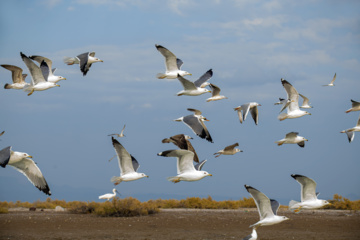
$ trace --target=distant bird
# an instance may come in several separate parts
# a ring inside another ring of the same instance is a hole
[[[244,152],[241,150],[234,147],[239,146],[239,145],[240,144],[236,143],[232,145],[230,145],[228,146],[223,149],[218,151],[219,152],[214,153],[215,157],[219,157],[221,155],[233,155],[238,152]]]
[[[49,70],[45,70],[49,68],[46,62],[44,61],[41,62],[40,67],[35,64],[32,60],[21,52],[20,54],[22,59],[25,63],[30,73],[32,79],[31,83],[23,87],[24,91],[29,92],[28,95],[29,96],[35,91],[41,91],[58,86],[59,87],[61,86],[56,84],[57,83],[47,81],[44,77],[42,72],[42,68],[45,72]]]
[[[187,116],[176,119],[174,121],[184,122],[195,134],[201,138],[205,139],[210,142],[213,142],[210,134],[204,123],[204,121],[209,121],[208,119],[201,115],[203,113],[200,111],[195,109],[189,108],[186,110],[191,111],[195,113],[192,115],[187,115]]]
[[[85,76],[89,70],[92,64],[98,62],[102,62],[104,61],[100,59],[95,57],[95,52],[87,52],[81,54],[76,57],[64,57],[64,63],[68,64],[66,65],[80,64],[80,69],[83,74],[83,76]]]
[[[271,200],[264,194],[258,190],[248,185],[245,185],[246,190],[249,192],[255,201],[260,217],[260,221],[250,226],[251,227],[255,227],[271,225],[277,224],[284,221],[290,219],[284,216],[279,216],[277,215],[277,211],[280,205],[276,200]]]
[[[258,106],[260,106],[262,105],[256,102],[250,102],[234,108],[234,110],[238,112],[238,115],[240,122],[241,123],[246,120],[246,118],[250,110],[253,119],[254,119],[256,125],[258,125]],[[241,113],[242,110],[242,115]]]
[[[169,79],[174,79],[178,77],[178,75],[182,76],[191,75],[189,72],[181,70],[180,69],[183,63],[183,61],[179,59],[170,51],[166,48],[160,45],[155,44],[155,46],[160,53],[164,56],[165,60],[166,72],[164,73],[159,73],[157,74],[157,78],[162,79],[166,78]]]
[[[211,97],[205,100],[207,101],[207,102],[220,100],[225,99],[226,99],[228,98],[222,95],[220,95],[220,90],[221,92],[220,88],[215,85],[211,83],[209,83],[209,85],[212,90],[212,97]]]
[[[6,83],[4,86],[5,89],[23,89],[26,84],[25,79],[27,75],[28,74],[22,74],[23,70],[19,67],[12,65],[0,65],[4,68],[12,72],[12,84]]]
[[[178,73],[178,79],[184,88],[185,89],[177,93],[177,96],[185,95],[192,96],[197,96],[206,93],[211,92],[210,90],[206,89],[204,83],[209,80],[212,76],[213,75],[212,68],[205,73],[197,80],[194,82],[192,82],[184,78],[180,75]]]
[[[345,112],[348,113],[354,111],[360,111],[360,102],[355,101],[351,99],[352,105],[352,107]]]
[[[35,60],[40,64],[43,62],[41,61],[45,61],[49,68],[41,69],[44,77],[48,82],[52,82],[56,83],[61,80],[65,80],[67,79],[61,76],[55,76],[54,73],[56,70],[56,68],[52,69],[52,61],[49,59],[48,58],[36,55],[33,55],[28,58]]]
[[[182,134],[178,134],[178,135],[171,136],[170,138],[166,138],[162,140],[162,143],[172,143],[181,149],[192,151],[194,154],[194,162],[195,162],[199,163],[199,159],[197,154],[189,139],[193,139],[193,138],[187,135]]]
[[[281,78],[281,82],[283,86],[287,93],[287,98],[291,101],[288,107],[287,108],[287,113],[281,113],[278,117],[279,120],[282,121],[286,119],[294,118],[298,118],[303,116],[306,115],[311,115],[311,113],[301,110],[300,110],[298,102],[299,102],[299,94],[296,90],[288,81]]]
[[[115,187],[112,191],[113,191],[113,194],[109,193],[99,196],[99,199],[107,199],[108,202],[110,199],[115,197],[116,196],[116,192],[120,194],[116,189]]]
[[[282,105],[282,107],[280,111],[280,113],[287,108],[292,101],[288,99],[279,98],[279,102],[274,103],[274,105]]]
[[[158,153],[157,155],[159,156],[168,157],[176,157],[177,159],[177,176],[167,178],[169,179],[167,180],[177,183],[181,181],[197,181],[207,176],[213,176],[206,171],[202,171],[200,166],[199,170],[195,169],[194,165],[193,164],[193,159],[194,153],[188,150],[179,149],[177,150],[170,150]],[[201,162],[205,164],[205,161]]]
[[[302,94],[298,94],[303,98],[303,102],[301,106],[299,107],[302,108],[307,109],[308,108],[312,108],[314,107],[310,106],[309,101],[309,99],[303,95]]]
[[[301,136],[298,136],[299,133],[297,132],[291,132],[286,134],[285,138],[284,138],[280,140],[275,142],[276,143],[280,146],[284,144],[297,144],[301,147],[303,148],[305,145],[305,141],[307,141],[309,140]]]
[[[115,133],[107,135],[110,136],[116,136],[120,138],[121,137],[125,137],[124,133],[125,125],[126,127],[125,123],[124,125],[120,133],[121,134]]]
[[[325,85],[322,86],[335,86],[334,83],[334,82],[336,78],[336,72],[332,80],[329,84]]]
[[[36,164],[31,158],[33,157],[28,154],[23,152],[12,151],[10,145],[0,151],[0,166],[4,168],[8,165],[14,168],[18,171],[25,175],[30,182],[37,188],[41,191],[50,196],[51,194],[50,189],[42,173]]]
[[[114,185],[117,185],[123,181],[127,182],[128,181],[132,181],[146,177],[149,177],[145,174],[143,173],[138,173],[137,170],[140,166],[138,162],[133,156],[129,154],[125,148],[113,137],[112,138],[112,143],[114,148],[117,155],[120,171],[120,176],[118,177],[115,176],[111,178],[111,181],[114,182]]]
[[[301,211],[301,209],[313,209],[320,208],[326,205],[331,204],[327,201],[318,199],[317,197],[319,193],[316,193],[316,182],[312,179],[302,175],[296,174],[292,174],[291,177],[295,179],[301,186],[301,202],[296,202],[298,201],[291,200],[289,204],[289,209],[292,210],[297,213]]]
[[[360,116],[359,116],[356,126],[345,130],[341,131],[341,133],[346,133],[349,141],[349,143],[353,141],[355,134],[356,130],[358,132],[360,132]]]
[[[5,132],[6,131],[2,131],[0,134],[1,137]]]
[[[254,227],[251,234],[242,239],[243,240],[257,240],[257,236],[256,227]]]

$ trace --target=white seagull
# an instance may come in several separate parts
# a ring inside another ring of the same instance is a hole
[[[258,124],[258,106],[262,106],[259,103],[255,102],[251,102],[242,105],[235,108],[233,109],[236,111],[237,111],[240,122],[241,123],[246,120],[246,118],[250,110],[252,116],[254,120],[256,125]],[[242,110],[242,114],[241,112]]]
[[[349,141],[349,143],[353,141],[355,134],[355,132],[360,132],[360,115],[359,118],[355,127],[354,127],[341,131],[341,133],[346,133]]]
[[[30,73],[32,79],[31,83],[24,86],[24,91],[29,92],[28,95],[29,96],[35,91],[41,91],[58,86],[59,87],[61,86],[56,84],[57,83],[47,81],[44,77],[41,69],[45,69],[45,71],[49,68],[46,62],[44,61],[41,62],[40,67],[35,64],[32,60],[21,52],[20,54],[22,59],[25,63]]]
[[[87,52],[81,54],[76,57],[64,57],[64,63],[68,64],[66,65],[80,64],[80,69],[83,74],[83,76],[85,76],[89,70],[92,64],[98,62],[102,62],[104,61],[100,59],[95,57],[95,52]]]
[[[36,164],[31,158],[33,157],[28,154],[23,152],[12,151],[10,146],[5,148],[0,151],[0,166],[4,168],[8,165],[14,168],[18,171],[25,175],[30,182],[37,188],[41,191],[50,196],[51,194],[50,189],[42,173]]]
[[[107,199],[108,202],[110,199],[115,197],[116,196],[116,192],[120,194],[116,189],[115,187],[112,191],[113,191],[113,194],[109,193],[99,196],[99,199]]]
[[[195,167],[194,168],[193,161],[194,153],[188,150],[179,149],[177,150],[170,150],[158,153],[157,155],[159,156],[168,157],[176,157],[177,159],[177,176],[167,178],[169,179],[167,180],[177,183],[181,181],[197,181],[207,176],[211,176],[213,175],[209,173],[201,170],[202,165],[200,166],[198,171]],[[200,163],[204,164],[205,160]]]
[[[49,59],[48,58],[36,55],[33,55],[28,58],[35,60],[40,64],[43,62],[41,61],[45,61],[48,66],[48,68],[43,68],[41,69],[43,73],[44,77],[48,82],[52,82],[56,83],[61,80],[65,80],[67,79],[61,76],[55,76],[54,73],[56,70],[56,68],[52,69],[52,61]]]
[[[301,209],[313,209],[320,208],[326,205],[331,204],[327,201],[318,199],[317,197],[319,193],[316,193],[316,182],[312,179],[302,175],[296,174],[292,174],[291,177],[293,177],[301,186],[301,202],[299,202],[292,200],[289,203],[289,209],[292,210],[297,213],[301,211]]]
[[[116,136],[120,138],[121,137],[125,137],[124,133],[125,125],[126,127],[125,123],[124,125],[120,133],[121,134],[115,133],[107,135],[110,136]]]
[[[257,236],[256,227],[254,227],[251,234],[243,238],[242,240],[257,240]]]
[[[303,148],[305,145],[305,141],[307,141],[309,140],[301,136],[298,136],[299,133],[297,132],[291,132],[286,134],[285,138],[284,138],[280,140],[275,142],[276,143],[280,146],[284,144],[297,144],[301,147]]]
[[[162,140],[162,143],[172,143],[181,149],[192,151],[194,154],[194,162],[195,162],[199,163],[199,159],[197,154],[189,139],[193,139],[193,138],[187,135],[182,134],[178,134],[178,135],[171,136],[170,138],[166,138]]]
[[[360,102],[355,101],[351,99],[352,105],[352,107],[345,112],[348,113],[354,111],[360,111]]]
[[[164,73],[159,73],[157,74],[157,78],[162,79],[166,78],[169,79],[174,79],[178,77],[178,75],[183,76],[187,75],[191,75],[189,72],[181,70],[180,69],[183,63],[180,59],[179,59],[170,51],[166,48],[160,45],[155,44],[155,46],[160,53],[164,56],[165,60],[166,72]]]
[[[119,177],[115,176],[111,178],[111,181],[114,182],[114,185],[117,185],[123,181],[127,182],[128,181],[132,181],[146,177],[148,177],[146,174],[142,173],[138,173],[137,170],[140,166],[137,160],[131,155],[128,152],[113,136],[112,138],[112,143],[114,148],[117,155],[120,171],[120,175]]]
[[[282,105],[282,107],[280,111],[280,113],[288,107],[291,102],[291,100],[287,99],[279,98],[279,102],[274,103],[274,105]]]
[[[0,65],[4,68],[12,72],[12,84],[6,83],[4,86],[5,89],[23,89],[26,84],[27,86],[27,83],[25,81],[27,74],[22,74],[23,70],[19,67],[12,65]]]
[[[199,79],[194,82],[192,82],[184,78],[180,75],[178,73],[178,79],[181,83],[184,89],[184,90],[181,91],[177,93],[177,96],[185,95],[192,96],[197,96],[206,93],[211,92],[211,91],[205,88],[205,82],[206,82],[211,78],[213,74],[212,69],[210,69],[199,78]]]
[[[236,143],[232,145],[230,145],[228,146],[223,149],[218,151],[219,152],[214,153],[215,157],[219,157],[221,155],[233,155],[238,152],[244,152],[241,150],[234,147],[239,146],[239,145],[240,144]]]
[[[211,97],[207,99],[206,98],[206,102],[221,100],[223,99],[227,99],[228,98],[222,95],[220,95],[220,93],[221,89],[217,86],[211,83],[209,83],[209,85],[212,90],[212,97]]]
[[[210,142],[213,142],[211,136],[204,123],[204,121],[209,121],[209,120],[201,115],[201,111],[195,109],[189,108],[186,110],[191,111],[195,113],[192,115],[188,115],[174,120],[174,121],[183,122],[198,136],[201,138],[205,139]]]
[[[281,113],[277,118],[281,121],[287,119],[293,118],[297,118],[301,117],[305,115],[311,115],[311,113],[301,110],[300,110],[298,102],[299,102],[299,94],[296,90],[288,81],[281,78],[281,82],[283,86],[287,93],[287,98],[291,101],[288,107],[287,108],[287,113]]]
[[[325,85],[322,86],[335,86],[334,83],[334,82],[336,78],[336,73],[335,73],[333,78],[331,82],[329,84]]]
[[[250,226],[251,227],[255,227],[271,225],[276,224],[289,219],[290,218],[288,218],[284,216],[279,216],[277,215],[277,211],[280,205],[277,201],[272,199],[270,200],[266,195],[254,188],[248,185],[245,185],[246,190],[249,192],[255,201],[260,217],[260,221]]]
[[[302,94],[298,94],[301,95],[299,96],[303,98],[303,102],[301,106],[299,107],[302,108],[306,109],[310,108],[314,108],[311,106],[310,107],[309,99],[303,95]]]

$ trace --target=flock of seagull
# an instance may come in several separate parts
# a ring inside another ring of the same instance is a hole
[[[22,89],[27,92],[29,96],[36,91],[43,91],[58,86],[58,82],[67,78],[54,75],[56,69],[52,69],[52,61],[48,58],[36,55],[27,56],[21,52],[20,55],[26,66],[31,76],[31,83],[25,81],[27,74],[23,74],[23,70],[19,67],[12,65],[0,65],[4,68],[12,72],[12,83],[6,83],[4,89]],[[177,95],[196,96],[211,92],[213,96],[205,100],[208,102],[220,100],[228,98],[220,94],[220,87],[208,82],[214,74],[211,68],[194,82],[188,80],[183,77],[192,74],[181,69],[183,61],[165,47],[155,44],[156,49],[164,56],[166,69],[165,73],[159,73],[155,76],[160,79],[178,79],[183,88]],[[173,157],[177,159],[177,175],[167,178],[172,182],[177,183],[181,181],[197,181],[212,174],[202,170],[206,160],[200,161],[196,152],[190,141],[192,137],[182,134],[178,134],[162,140],[162,143],[172,143],[180,149],[163,151],[156,155],[164,157]],[[51,195],[50,189],[42,173],[29,154],[22,152],[13,151],[11,145],[0,150],[0,166],[4,168],[9,165],[25,175],[32,184],[47,195]],[[273,225],[289,219],[284,216],[278,216],[277,211],[280,205],[276,200],[270,199],[263,193],[253,187],[245,185],[246,189],[254,199],[261,219],[257,223],[250,225],[253,229],[252,233],[243,239],[252,240],[257,239],[256,229],[260,226]],[[124,138],[125,125],[120,133],[109,134],[117,157],[120,170],[120,176],[115,176],[110,179],[115,185],[124,182],[137,180],[148,176],[144,173],[137,172],[140,165],[137,160],[133,157],[115,137]],[[287,94],[287,98],[279,98],[279,102],[273,104],[281,106],[278,118],[281,122],[286,119],[297,118],[312,114],[303,110],[312,108],[307,97],[298,93],[294,86],[286,80],[281,78],[281,83]],[[301,185],[301,202],[292,200],[289,204],[289,209],[299,212],[303,209],[315,209],[330,203],[325,200],[317,199],[316,182],[310,178],[297,174],[290,175]],[[199,137],[213,143],[212,138],[204,122],[209,120],[198,109],[188,108],[187,110],[193,113],[176,119],[173,121],[182,122]],[[64,57],[64,63],[68,65],[79,64],[83,77],[87,74],[92,64],[103,61],[96,57],[94,52],[87,52],[74,57]],[[259,109],[260,104],[256,102],[249,102],[234,108],[237,112],[240,123],[246,120],[249,111],[255,123],[258,124]],[[306,138],[299,136],[297,132],[291,132],[286,134],[284,138],[276,142],[279,146],[285,144],[297,144],[301,147],[305,146]],[[215,157],[223,155],[232,155],[243,151],[237,148],[240,144],[234,143],[214,153]],[[360,116],[355,127],[340,131],[347,134],[349,142],[353,141],[355,132],[360,130]],[[352,107],[345,112],[360,111],[360,102],[351,100]],[[112,193],[102,195],[98,198],[109,200],[116,196],[116,187]],[[323,86],[334,86],[336,74],[330,83]],[[304,100],[299,107],[299,96]],[[209,91],[206,86],[211,87]]]

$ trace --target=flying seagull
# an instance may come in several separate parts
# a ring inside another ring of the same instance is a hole
[[[205,139],[210,142],[213,142],[211,136],[204,123],[204,121],[209,121],[209,120],[201,115],[201,111],[195,109],[189,108],[186,110],[191,111],[195,113],[192,115],[187,115],[187,116],[176,119],[174,121],[184,122],[195,134],[201,138]]]
[[[314,107],[310,106],[309,101],[309,99],[303,95],[301,94],[298,95],[303,98],[303,102],[301,106],[300,107],[300,108],[304,108],[304,109],[308,108],[312,108]]]
[[[164,56],[165,60],[166,72],[164,73],[159,73],[157,74],[157,78],[162,79],[166,78],[169,79],[174,79],[178,77],[178,75],[183,76],[187,75],[191,75],[189,72],[181,70],[180,69],[183,63],[182,60],[178,59],[173,53],[166,48],[160,45],[155,44],[156,49]]]
[[[345,112],[348,113],[352,111],[360,111],[360,102],[355,101],[351,99],[352,105],[352,107]]]
[[[276,224],[289,219],[290,218],[288,218],[284,216],[279,216],[277,215],[277,211],[280,205],[276,200],[271,200],[264,194],[258,190],[248,185],[245,185],[246,190],[249,192],[255,201],[260,217],[260,221],[259,221],[249,227],[255,227],[271,225]]]
[[[64,61],[67,65],[80,64],[80,69],[83,74],[83,76],[85,76],[89,70],[92,64],[96,62],[102,62],[104,61],[100,59],[95,57],[95,52],[88,52],[80,54],[76,57],[64,57]]]
[[[185,95],[192,96],[197,96],[211,91],[205,88],[207,81],[213,76],[212,68],[205,73],[198,79],[194,82],[192,82],[184,78],[179,74],[178,75],[178,79],[181,83],[184,89],[184,90],[181,91],[177,93],[177,96]]]
[[[241,123],[246,120],[246,118],[250,110],[252,116],[254,120],[256,125],[258,124],[258,106],[262,106],[259,103],[255,102],[252,102],[241,105],[233,109],[238,112],[238,115],[240,122]],[[241,113],[242,110],[242,115]]]
[[[227,99],[228,98],[222,95],[220,95],[220,93],[221,89],[217,86],[211,83],[209,83],[209,85],[212,90],[212,97],[211,97],[207,99],[206,98],[206,102],[221,100],[223,99]]]
[[[223,149],[218,151],[219,152],[214,153],[215,157],[219,157],[221,155],[233,155],[238,152],[244,152],[241,150],[234,147],[239,146],[239,145],[240,144],[236,143],[232,145],[230,145],[228,146]]]
[[[118,177],[115,176],[111,178],[111,181],[114,182],[114,185],[117,185],[123,181],[127,182],[128,181],[132,181],[146,177],[148,177],[146,174],[142,173],[138,173],[137,170],[140,166],[137,160],[131,155],[128,152],[113,136],[112,138],[112,143],[114,148],[117,155],[120,171],[120,176]]]
[[[242,240],[257,240],[257,236],[256,227],[254,227],[251,234],[243,238]]]
[[[32,60],[21,52],[20,54],[22,59],[25,63],[30,73],[32,79],[31,83],[24,86],[24,91],[29,92],[28,95],[29,96],[35,91],[41,91],[58,86],[59,87],[61,86],[56,84],[57,83],[47,81],[43,75],[43,71],[48,71],[49,68],[46,62],[44,61],[41,62],[40,67],[35,64]]]
[[[360,116],[359,116],[356,126],[345,130],[341,131],[341,133],[346,133],[349,141],[349,143],[353,141],[355,134],[356,130],[358,132],[360,132]]]
[[[335,73],[333,78],[331,82],[329,84],[325,85],[322,86],[335,86],[334,83],[334,82],[336,78],[336,73]]]
[[[301,147],[303,148],[305,145],[305,141],[309,141],[307,139],[301,136],[298,136],[299,133],[297,132],[291,132],[286,134],[285,138],[284,138],[280,140],[275,142],[276,143],[280,146],[284,144],[297,144]]]
[[[11,151],[12,146],[8,146],[0,151],[0,166],[4,168],[8,165],[14,168],[18,171],[25,175],[32,184],[41,191],[50,196],[51,194],[50,189],[42,173],[36,164],[31,158],[33,157],[28,154],[23,152]]]
[[[116,136],[120,138],[121,137],[125,137],[124,133],[125,125],[126,127],[125,123],[124,125],[120,133],[121,134],[115,133],[107,135],[110,136]]]
[[[282,105],[282,107],[280,111],[280,113],[288,107],[291,102],[291,100],[287,99],[279,98],[279,102],[274,103],[274,105]]]
[[[41,61],[45,61],[48,66],[48,68],[42,69],[44,77],[48,82],[52,82],[56,83],[61,80],[65,80],[67,79],[61,76],[55,76],[54,73],[56,71],[56,67],[55,69],[52,69],[52,61],[49,59],[48,58],[36,55],[33,55],[28,58],[35,60],[40,64],[43,62]]]
[[[26,84],[25,79],[27,75],[28,74],[22,74],[23,70],[19,67],[12,65],[0,65],[4,68],[12,72],[12,84],[6,83],[4,86],[5,89],[23,89]]]
[[[187,135],[182,134],[178,134],[178,135],[171,136],[170,138],[166,138],[162,140],[162,143],[172,143],[181,149],[192,151],[194,154],[194,162],[195,162],[199,163],[199,159],[197,154],[189,139],[193,139],[193,138]]]
[[[305,115],[311,115],[311,113],[301,110],[300,110],[298,102],[299,102],[299,94],[297,91],[288,81],[281,78],[281,82],[283,86],[287,93],[287,98],[291,101],[288,107],[287,108],[287,113],[281,113],[277,118],[281,121],[287,119],[293,118],[297,118],[301,117]]]
[[[113,191],[113,194],[109,193],[99,196],[99,199],[108,199],[105,201],[109,201],[110,199],[115,197],[116,196],[116,192],[120,194],[116,189],[115,187],[112,191]]]
[[[195,167],[194,168],[193,161],[194,153],[188,150],[179,149],[177,150],[170,150],[158,153],[157,155],[159,156],[168,157],[176,157],[177,159],[177,176],[167,178],[169,179],[167,180],[177,183],[181,181],[197,181],[207,176],[212,176],[212,175],[205,171],[201,171],[201,165],[198,171]],[[201,162],[205,164],[205,161]]]
[[[301,209],[313,209],[320,208],[331,203],[325,200],[321,200],[317,198],[318,193],[316,193],[316,182],[312,179],[302,175],[296,174],[292,174],[291,177],[295,179],[301,186],[301,202],[296,202],[298,201],[291,200],[289,204],[289,209],[292,210],[297,213],[301,211]]]

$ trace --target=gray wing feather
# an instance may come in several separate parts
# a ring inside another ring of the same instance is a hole
[[[170,51],[166,48],[160,45],[155,45],[158,51],[165,57],[165,63],[167,72],[168,71],[174,71],[178,70],[177,61],[177,59],[175,55]]]
[[[285,89],[287,93],[287,99],[289,99],[291,101],[288,107],[288,109],[291,111],[300,109],[299,108],[298,102],[299,100],[299,95],[295,88],[286,80],[281,79],[283,80],[281,80],[283,86]]]
[[[49,68],[49,70],[50,68],[52,72],[56,71],[52,69],[52,61],[48,58],[41,56],[35,55],[30,56],[29,58],[34,60],[40,64],[41,64],[42,61],[45,61],[47,64]]]
[[[207,81],[211,78],[213,74],[212,69],[209,70],[205,73],[197,80],[194,83],[196,87],[200,87],[203,83]]]
[[[25,79],[22,74],[23,70],[19,67],[12,65],[0,65],[4,68],[12,72],[12,79],[13,83],[23,83]]]
[[[240,144],[236,143],[232,145],[230,145],[224,148],[224,152],[225,151],[233,150],[236,146],[240,146],[238,145]]]
[[[182,85],[185,90],[195,90],[197,89],[194,83],[184,78],[178,74],[177,80],[178,79],[181,83]]]
[[[274,214],[275,215],[277,215],[277,212],[280,206],[279,202],[277,200],[271,199],[270,198],[271,207]]]
[[[256,125],[258,125],[258,109],[256,106],[250,109],[250,110],[252,117],[255,122]]]
[[[261,220],[267,217],[271,217],[275,215],[274,214],[271,207],[270,199],[264,194],[251,186],[245,185],[245,187],[254,199],[258,209],[260,217],[260,221]]]
[[[4,168],[5,168],[8,163],[10,159],[11,153],[11,146],[7,146],[9,147],[6,147],[0,151],[0,166]]]
[[[195,165],[195,169],[199,171],[201,171],[201,170],[203,166],[206,162],[208,160],[204,159],[206,160],[203,160]]]
[[[220,94],[220,88],[215,85],[211,83],[210,82],[210,87],[212,90],[212,97],[219,96]]]
[[[112,141],[115,151],[117,155],[119,166],[121,173],[121,175],[133,172],[135,172],[134,166],[133,165],[131,156],[128,152],[116,139],[112,137]]]
[[[291,176],[298,182],[300,183],[301,187],[301,202],[309,200],[312,200],[317,199],[316,192],[316,182],[312,179],[302,175],[296,174],[292,174]]]
[[[40,68],[42,73],[45,80],[47,81],[48,78],[50,74],[50,69],[46,62],[43,60],[40,65]]]
[[[30,72],[32,79],[32,81],[34,85],[41,82],[45,82],[46,81],[42,73],[42,72],[38,66],[29,58],[21,52],[20,54],[22,59],[25,63]]]
[[[182,60],[177,58],[176,61],[178,69],[180,69],[183,64],[183,61]]]
[[[88,52],[81,54],[76,57],[79,59],[80,65],[79,63],[81,72],[83,72],[83,76],[85,76],[89,70],[91,66],[91,64],[88,64],[88,56],[91,54]]]

